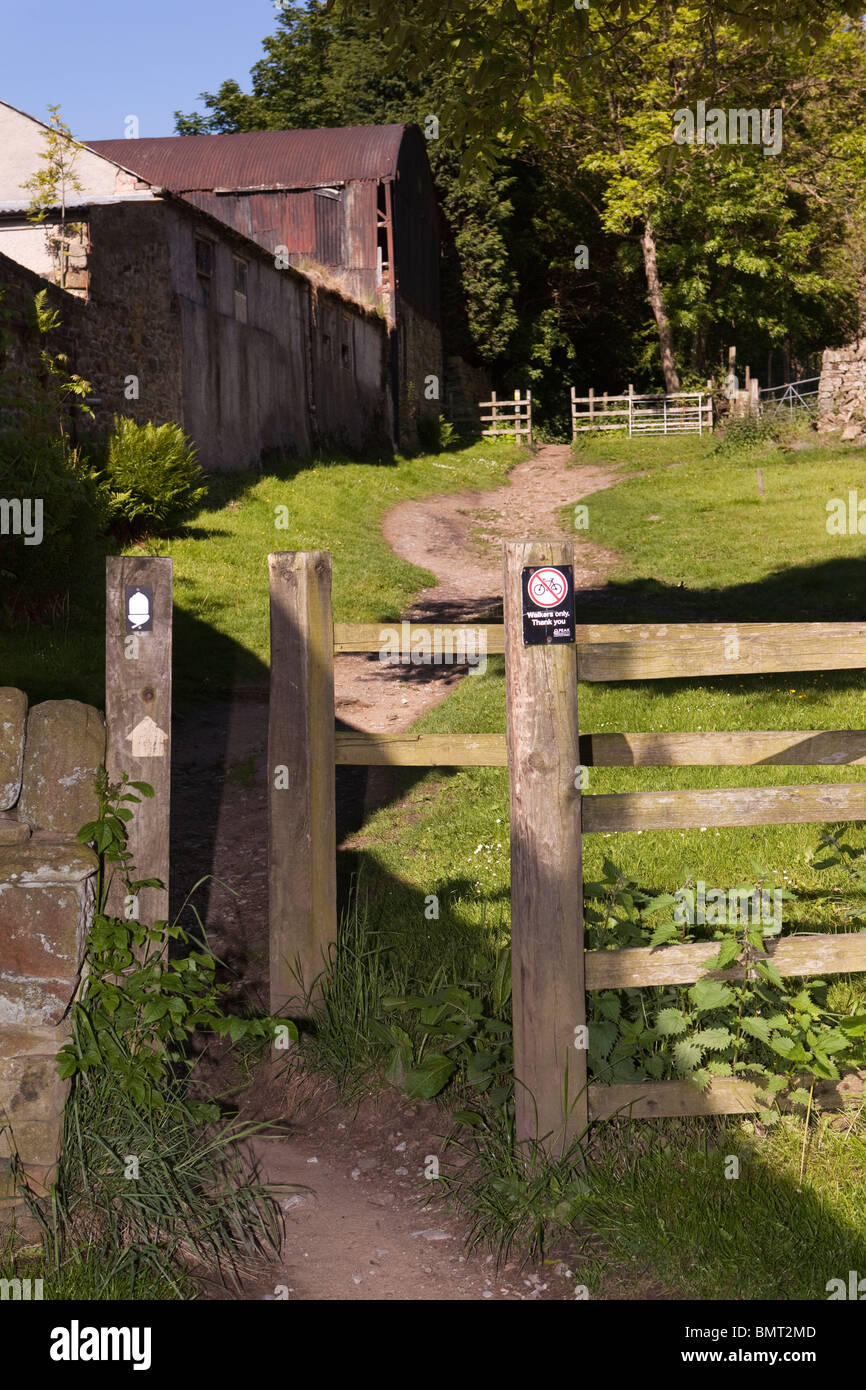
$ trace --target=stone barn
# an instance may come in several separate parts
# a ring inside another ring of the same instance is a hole
[[[305,454],[320,449],[374,450],[416,443],[419,419],[438,415],[443,365],[439,316],[439,231],[437,207],[423,136],[415,126],[393,126],[93,142],[77,151],[74,186],[67,187],[65,235],[70,252],[62,288],[69,303],[63,317],[73,323],[71,366],[93,384],[98,427],[104,427],[115,413],[156,421],[175,420],[194,439],[205,468],[252,467],[269,448]],[[6,284],[29,274],[59,284],[60,207],[49,207],[41,224],[30,219],[25,184],[40,166],[47,127],[27,114],[0,102],[0,251]]]
[[[439,290],[440,231],[438,209],[424,139],[416,125],[394,125],[92,141],[89,148],[153,186],[161,187],[251,239],[276,258],[282,253],[295,267],[320,269],[354,299],[381,308],[391,335],[390,372],[396,437],[411,440],[419,414],[437,414],[436,398],[424,392],[429,377],[442,378]]]

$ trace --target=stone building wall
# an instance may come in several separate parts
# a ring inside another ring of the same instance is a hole
[[[440,414],[443,368],[440,327],[404,301],[398,298],[398,321],[392,349],[399,354],[399,431],[401,444],[411,446],[418,442],[418,421],[424,417],[436,418]],[[425,380],[434,375],[439,382],[439,396],[428,398],[425,394]]]
[[[469,434],[480,434],[481,430],[479,403],[490,399],[492,387],[489,377],[483,369],[473,366],[460,357],[448,355],[444,361],[443,415],[460,431]]]
[[[0,253],[0,380],[4,418],[11,408],[10,399],[15,393],[17,382],[21,377],[32,377],[41,371],[39,354],[43,346],[53,355],[64,354],[74,360],[77,339],[83,329],[85,306],[77,299],[48,283],[37,274]],[[41,291],[46,291],[46,305],[60,314],[60,324],[48,334],[45,342],[37,330],[33,298]]]
[[[826,350],[823,355],[818,392],[818,428],[820,432],[840,430],[845,441],[866,442],[866,337],[862,337],[840,349]]]
[[[107,432],[117,413],[144,422],[177,422],[193,440],[205,470],[256,467],[264,452],[282,450],[299,455],[332,448],[357,452],[390,447],[392,427],[388,369],[389,333],[382,315],[322,286],[292,267],[279,267],[263,248],[178,198],[145,202],[116,202],[89,208],[88,302],[48,285],[50,302],[60,310],[62,324],[48,345],[52,351],[67,350],[70,368],[92,384],[93,420],[77,419],[76,438]],[[32,298],[47,282],[0,254],[0,286],[8,284],[12,336],[22,353],[35,363]],[[209,247],[207,274],[200,255],[202,243]]]
[[[108,430],[115,414],[127,416],[141,423],[149,421],[183,423],[182,341],[180,307],[173,287],[170,249],[165,235],[163,203],[95,205],[88,213],[90,248],[88,259],[89,295],[82,326],[76,333],[76,370],[91,383],[99,405],[95,407],[94,430]]]
[[[392,424],[387,374],[388,358],[388,331],[384,319],[372,309],[347,309],[346,301],[336,292],[319,287],[311,289],[309,304],[313,427],[316,448],[359,453],[376,447],[386,450],[390,448]]]
[[[9,1161],[17,1154],[36,1193],[44,1193],[51,1184],[58,1159],[64,1106],[70,1084],[57,1077],[56,1055],[69,1036],[66,1018],[78,984],[95,889],[96,856],[75,840],[79,827],[96,816],[98,804],[92,777],[105,760],[105,726],[100,712],[76,701],[48,701],[30,708],[23,691],[0,687],[0,1220],[16,1209]]]

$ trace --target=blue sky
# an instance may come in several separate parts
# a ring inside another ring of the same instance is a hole
[[[199,92],[214,90],[229,76],[249,91],[249,69],[262,55],[261,40],[276,30],[278,13],[271,0],[86,0],[85,4],[64,0],[4,0],[0,46],[0,99],[43,120],[48,104],[60,104],[62,116],[76,137],[83,139],[123,138],[125,117],[138,115],[140,137],[174,134],[173,112],[200,109]]]

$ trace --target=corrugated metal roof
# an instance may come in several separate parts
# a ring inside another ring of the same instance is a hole
[[[313,187],[356,180],[385,180],[394,178],[406,125],[372,126],[92,141],[88,148],[146,180],[178,193],[222,189],[233,192]]]

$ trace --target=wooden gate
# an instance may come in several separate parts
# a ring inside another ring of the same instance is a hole
[[[522,398],[519,390],[515,390],[513,400],[498,400],[495,392],[491,392],[491,401],[479,402],[479,409],[491,412],[480,416],[482,425],[487,425],[482,430],[482,435],[490,438],[507,437],[513,438],[519,445],[523,440],[531,446],[532,442],[532,395],[529,389]]]
[[[582,795],[580,769],[591,766],[729,766],[866,764],[866,730],[750,731],[579,734],[577,683],[866,668],[866,623],[577,625],[576,644],[524,647],[520,588],[523,567],[574,563],[571,542],[506,542],[504,580],[504,626],[444,625],[454,642],[483,639],[487,654],[506,653],[508,735],[334,734],[333,654],[382,650],[384,624],[333,624],[330,605],[331,559],[329,552],[271,555],[271,1007],[278,1012],[298,990],[290,965],[299,958],[310,986],[336,938],[334,765],[508,766],[510,783],[512,959],[517,1128],[520,1139],[580,1134],[589,1120],[624,1111],[635,1117],[745,1113],[758,1109],[752,1082],[717,1077],[705,1092],[687,1080],[587,1086],[585,1046],[578,1045],[586,1020],[586,991],[691,983],[706,975],[707,943],[584,952],[581,837],[591,833],[866,820],[866,782]],[[866,971],[866,933],[780,936],[768,943],[766,954],[784,977]],[[862,1090],[862,1078],[850,1076],[817,1087],[823,1106],[837,1105]],[[410,624],[408,637],[432,633],[432,624]],[[737,978],[736,967],[715,977]]]
[[[591,388],[587,397],[579,397],[571,387],[572,439],[582,432],[618,430],[627,431],[629,436],[645,434],[702,434],[713,430],[712,390],[702,392],[637,395],[630,385],[627,395],[596,394]]]

